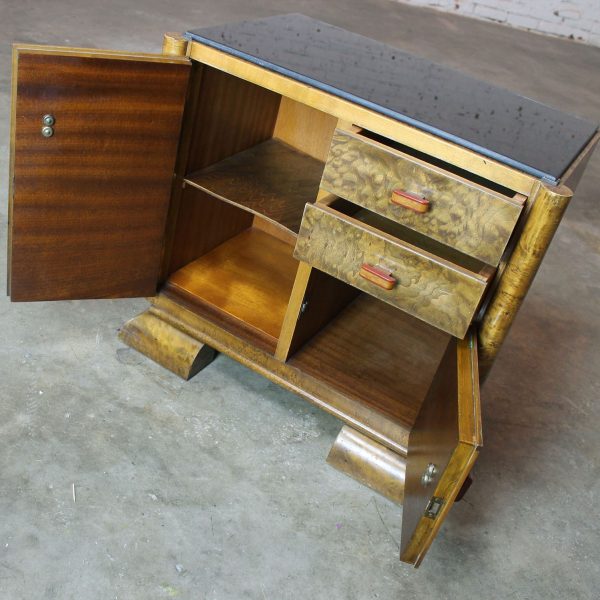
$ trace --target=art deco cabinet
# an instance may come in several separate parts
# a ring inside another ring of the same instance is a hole
[[[288,15],[166,36],[162,55],[23,45],[14,47],[10,185],[9,292],[13,301],[150,296],[151,308],[123,326],[122,340],[186,379],[196,374],[220,351],[338,417],[344,425],[327,459],[332,465],[403,506],[401,560],[418,565],[465,485],[482,443],[479,388],[502,343],[556,229],[598,136],[595,125],[384,45],[300,15]]]

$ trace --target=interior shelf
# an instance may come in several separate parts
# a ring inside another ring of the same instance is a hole
[[[259,215],[293,232],[298,233],[305,203],[315,201],[323,170],[322,162],[303,153],[276,139],[270,139],[251,148],[187,176],[185,180],[188,184],[196,187],[220,199]]]
[[[208,316],[222,327],[273,353],[275,350],[296,274],[298,263],[292,256],[293,246],[259,229],[249,228],[223,243],[210,252],[180,269],[170,276],[165,287],[166,292],[184,299],[191,308],[195,308],[201,315]]]
[[[290,365],[322,381],[328,386],[347,397],[368,405],[377,412],[382,413],[408,429],[412,426],[450,339],[449,335],[387,304],[367,295],[361,295],[346,308],[327,326],[304,346],[288,361]]]

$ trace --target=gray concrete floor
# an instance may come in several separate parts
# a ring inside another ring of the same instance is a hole
[[[456,506],[422,567],[416,571],[397,562],[402,510],[327,467],[323,460],[340,426],[335,420],[223,356],[192,382],[185,383],[117,342],[117,327],[146,306],[143,300],[69,302],[13,305],[0,297],[0,599],[220,599],[515,598],[599,598],[599,473],[600,316],[598,312],[600,232],[600,152],[591,163],[493,373],[483,390],[485,447],[475,470],[476,481],[465,501]],[[0,238],[0,278],[4,280],[9,114],[10,41],[18,41],[159,52],[162,32],[284,12],[302,12],[377,38],[589,118],[600,120],[600,49],[380,0],[274,0],[257,3],[231,0],[120,2],[0,0]]]

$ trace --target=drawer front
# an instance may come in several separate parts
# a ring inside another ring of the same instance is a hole
[[[493,266],[497,266],[522,209],[522,199],[517,200],[498,194],[380,144],[341,130],[336,129],[320,186],[329,192],[382,215]]]
[[[304,214],[294,254],[296,258],[309,264],[457,337],[464,337],[485,291],[489,279],[446,261],[381,232],[361,222],[341,214],[331,208],[319,205],[307,205]]]

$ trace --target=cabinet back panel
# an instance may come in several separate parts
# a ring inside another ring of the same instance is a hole
[[[337,122],[337,118],[331,115],[286,97],[282,97],[279,111],[273,134],[274,137],[290,145],[314,158],[323,162],[327,159],[332,138]]]
[[[17,70],[14,121],[13,193],[11,211],[11,253],[9,265],[9,287],[12,300],[43,300],[142,296],[155,294],[173,171],[186,90],[190,69],[187,63],[178,64],[98,57],[61,54],[58,50],[30,51],[16,47],[14,65]],[[52,114],[55,119],[52,137],[42,137],[42,116]]]
[[[178,184],[185,176],[234,155],[271,138],[281,97],[270,91],[207,66],[200,66],[200,71],[196,73],[197,97],[189,99],[195,103],[195,112],[190,116],[191,138],[186,156],[179,156]],[[183,193],[174,189],[172,210],[167,238],[165,278],[188,263],[196,259],[241,231],[251,226],[253,215],[214,198],[202,191],[186,186]]]
[[[186,185],[183,191],[179,210],[177,231],[172,243],[171,259],[169,273],[173,273],[187,264],[197,259],[252,225],[254,215],[237,207],[222,201],[199,189]]]
[[[203,67],[190,151],[187,162],[186,173],[191,173],[251,147],[272,137],[281,98],[280,95],[243,80],[209,67]]]

